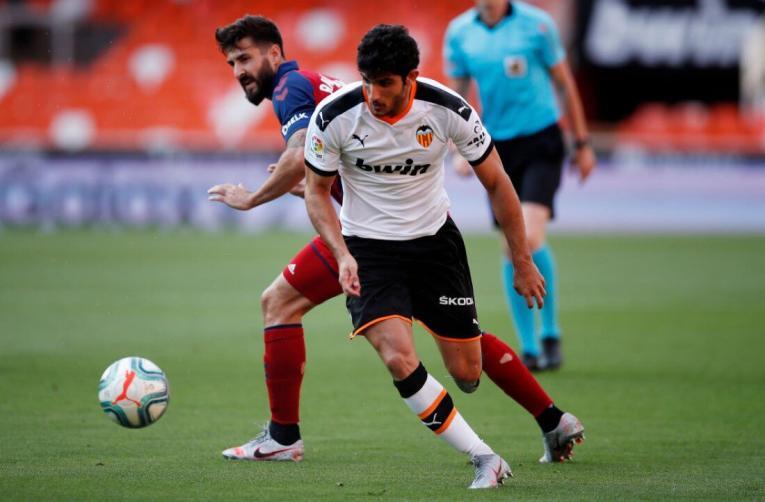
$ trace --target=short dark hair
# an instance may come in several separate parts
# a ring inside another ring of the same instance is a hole
[[[277,44],[283,57],[284,56],[283,41],[279,30],[275,23],[266,17],[247,14],[229,25],[217,28],[215,32],[215,37],[220,50],[224,53],[232,48],[241,40],[247,37],[251,38],[255,44],[266,43]]]
[[[419,51],[416,41],[409,34],[408,30],[403,25],[396,25],[378,24],[364,35],[357,49],[357,65],[360,72],[371,78],[387,73],[391,73],[405,77],[419,65]]]

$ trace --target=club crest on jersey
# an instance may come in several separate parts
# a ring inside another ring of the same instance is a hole
[[[416,138],[418,143],[425,148],[428,148],[431,144],[433,140],[433,131],[428,125],[423,125],[418,128],[416,132]]]
[[[311,139],[311,150],[317,158],[321,159],[323,158],[324,148],[323,142],[321,140],[318,136],[314,134]]]
[[[518,78],[525,77],[527,73],[527,65],[526,58],[521,55],[517,56],[507,56],[504,60],[505,73],[507,77],[514,78]]]

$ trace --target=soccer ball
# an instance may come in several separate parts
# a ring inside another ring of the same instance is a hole
[[[163,371],[159,367],[149,360],[141,357],[126,357],[115,362],[107,368],[101,377],[99,385],[98,396],[102,409],[109,417],[122,426],[130,428],[139,428],[147,426],[155,422],[163,415],[167,408],[169,400],[169,388],[167,379]]]

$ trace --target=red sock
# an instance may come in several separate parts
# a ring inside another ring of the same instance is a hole
[[[481,345],[483,356],[483,371],[503,391],[535,417],[539,415],[553,403],[552,399],[547,394],[514,351],[504,341],[489,333],[483,333],[481,340]]]
[[[301,324],[286,324],[266,327],[264,331],[265,350],[264,357],[265,381],[268,392],[271,412],[271,420],[280,424],[297,424],[299,420],[299,410],[300,390],[302,382],[306,357],[303,329]]]

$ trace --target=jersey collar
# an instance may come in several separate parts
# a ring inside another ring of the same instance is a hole
[[[503,18],[498,21],[494,26],[488,26],[481,18],[479,13],[476,13],[475,17],[475,21],[487,28],[491,30],[495,28],[500,24],[506,19],[512,15],[514,11],[514,7],[512,1],[508,1],[507,5],[507,9]]]
[[[378,117],[373,114],[369,107],[366,91],[362,83],[362,92],[365,105],[370,113],[375,119],[383,121],[391,125],[393,125],[407,115],[411,108],[413,103],[417,88],[417,81],[415,80],[410,90],[408,102],[402,111],[397,115],[393,117]]]
[[[292,71],[295,71],[299,69],[297,62],[293,60],[283,61],[279,66],[276,72],[270,87],[267,93],[267,98],[271,100],[273,96],[274,90],[275,88],[286,74]]]

